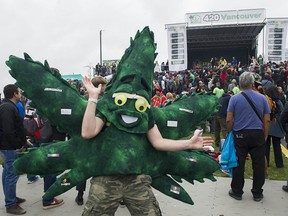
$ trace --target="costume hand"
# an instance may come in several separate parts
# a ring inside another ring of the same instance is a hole
[[[203,130],[201,130],[197,129],[196,131],[195,129],[194,135],[191,137],[190,142],[191,140],[191,145],[192,149],[206,149],[210,147],[208,146],[212,146],[213,142],[213,141],[212,137],[208,136],[202,137]]]
[[[84,78],[83,76],[82,82],[84,85],[89,95],[89,97],[96,99],[98,99],[99,96],[101,92],[102,84],[99,84],[97,88],[93,85],[90,79],[86,76]]]

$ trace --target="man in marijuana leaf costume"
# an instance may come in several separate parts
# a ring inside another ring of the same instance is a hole
[[[187,137],[203,121],[211,117],[218,109],[218,99],[214,96],[206,94],[201,94],[184,97],[161,109],[150,106],[149,102],[152,96],[152,80],[156,47],[153,34],[147,26],[142,32],[138,32],[123,56],[112,79],[108,84],[102,98],[97,101],[98,89],[91,88],[89,79],[83,78],[91,98],[88,102],[56,72],[51,69],[46,60],[44,64],[33,60],[25,53],[25,60],[11,55],[6,64],[11,68],[10,74],[17,80],[16,84],[24,91],[23,95],[32,100],[32,105],[54,125],[58,126],[59,130],[64,131],[70,135],[71,139],[67,141],[50,144],[24,154],[15,161],[14,168],[18,174],[23,173],[46,175],[60,174],[64,172],[42,197],[49,198],[65,192],[81,182],[93,176],[92,185],[96,185],[98,180],[111,176],[118,180],[122,178],[134,178],[127,183],[141,182],[146,190],[146,194],[151,192],[150,183],[152,177],[152,187],[169,196],[189,204],[194,204],[187,192],[177,182],[181,183],[183,179],[191,183],[195,180],[202,182],[204,177],[214,181],[213,173],[219,168],[219,164],[202,149],[203,145],[211,146],[212,139],[208,137],[198,137],[201,131],[197,131],[190,140],[179,140],[183,137]],[[118,197],[108,196],[111,200],[106,199],[108,210],[111,203],[115,204],[111,211],[116,209],[120,200],[124,199],[128,208],[131,197],[127,196],[122,192]],[[96,200],[102,197],[97,193],[90,193],[89,200]],[[109,192],[125,186],[116,184]],[[105,190],[100,181],[98,191]],[[92,214],[94,210],[92,202],[89,210]],[[87,114],[83,117],[85,111],[92,117],[87,120]],[[198,148],[201,150],[188,150],[192,148]],[[150,193],[147,197],[154,197]],[[88,210],[88,203],[84,209]],[[83,138],[81,137],[81,124]],[[146,213],[152,215],[157,213]],[[135,194],[140,192],[135,190]],[[140,215],[145,215],[142,211]],[[129,184],[130,189],[133,185]]]
[[[143,71],[149,64],[153,65],[155,44],[150,39],[152,34],[147,27],[141,33],[139,37],[136,37],[131,46],[131,50],[127,50],[119,65],[120,67],[107,87],[106,94],[101,102],[98,109],[100,113],[95,117],[96,109],[101,87],[95,88],[87,77],[82,80],[89,94],[89,98],[82,124],[82,137],[90,139],[96,136],[105,128],[107,123],[115,125],[116,129],[113,134],[122,144],[121,137],[125,137],[122,142],[130,149],[133,145],[142,144],[137,140],[141,137],[149,142],[156,149],[162,151],[174,151],[192,149],[202,149],[203,147],[212,145],[212,141],[211,137],[199,137],[199,129],[190,140],[178,140],[164,139],[153,119],[153,115],[150,111],[151,107],[148,101],[150,101],[152,88],[151,78]],[[151,189],[151,177],[146,175],[131,175],[125,175],[98,177],[94,177],[91,182],[90,194],[84,210],[83,215],[97,215],[101,214],[114,215],[119,203],[122,198],[132,215],[161,215],[160,209]],[[137,53],[140,49],[145,51],[144,55]],[[170,190],[175,190],[177,194],[177,187],[174,189],[170,185]],[[104,100],[107,107],[102,108]],[[153,72],[150,68],[146,70]],[[127,136],[123,136],[128,132]],[[146,134],[145,138],[142,134]],[[127,155],[121,154],[125,157]],[[110,93],[110,96],[106,96]]]

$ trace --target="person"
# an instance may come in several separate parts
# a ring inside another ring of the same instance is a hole
[[[240,90],[238,86],[237,87],[237,82],[234,78],[231,82],[232,86],[232,91],[234,95],[240,93]]]
[[[16,106],[20,115],[22,119],[22,121],[24,121],[25,115],[25,109],[26,109],[23,101],[23,97],[21,97],[22,100],[16,104]],[[39,176],[35,175],[27,175],[28,184],[31,184],[39,180]],[[34,145],[30,142],[30,139],[27,139],[27,143],[29,140],[29,146],[27,144],[27,147],[31,147]],[[25,130],[27,129],[24,126]],[[27,136],[27,133],[26,134]]]
[[[213,70],[214,66],[215,68],[216,61],[214,57],[211,57],[210,63]]]
[[[263,63],[263,58],[261,54],[260,53],[257,59],[259,65],[262,65]]]
[[[242,198],[244,183],[244,171],[246,158],[249,152],[253,165],[253,185],[251,191],[252,192],[254,201],[261,201],[263,198],[263,190],[262,188],[265,182],[265,141],[268,136],[270,117],[270,109],[265,96],[254,91],[254,77],[252,72],[245,72],[240,75],[239,80],[240,88],[252,102],[256,108],[255,112],[242,93],[232,96],[228,104],[226,121],[227,125],[227,130],[229,131],[233,130],[235,148],[238,159],[238,167],[233,168],[231,187],[228,194],[233,198],[240,201]]]
[[[3,190],[5,198],[5,202],[6,212],[12,214],[21,215],[19,214],[24,214],[27,212],[19,205],[27,200],[16,196],[16,185],[19,177],[14,174],[13,162],[15,161],[16,155],[16,151],[21,151],[26,143],[26,135],[25,130],[23,125],[23,121],[20,115],[16,106],[17,103],[20,102],[21,96],[21,91],[15,84],[9,84],[4,87],[4,98],[0,106],[0,149],[4,160],[3,167],[2,180]]]
[[[273,81],[271,77],[268,73],[265,73],[264,78],[262,80],[262,85],[264,89],[270,88],[269,87],[274,85],[272,81]]]
[[[86,181],[84,181],[76,186],[76,190],[78,191],[77,195],[75,199],[75,201],[79,206],[82,205],[83,205],[84,201],[83,196],[86,189]],[[101,84],[102,86],[101,91],[99,95],[99,97],[102,97],[107,84],[107,80],[104,77],[100,76],[94,76],[91,81],[93,85],[93,86],[97,87]],[[87,93],[85,96],[85,97],[88,101],[89,96]]]
[[[167,100],[164,102],[163,106],[169,105],[169,104],[173,103],[173,102],[175,99],[174,95],[170,92],[167,92],[166,95]]]
[[[280,122],[282,126],[282,127],[286,132],[287,134],[288,130],[287,124],[288,122],[288,103],[286,103],[283,111],[280,116]],[[285,192],[288,192],[288,179],[286,185],[283,185],[282,188]]]
[[[286,185],[283,185],[282,188],[285,192],[288,192],[288,179]]]
[[[255,57],[255,56],[250,57],[249,55],[249,57],[251,62],[251,66],[252,66],[254,70],[254,67],[259,65],[259,64],[256,58]]]
[[[222,69],[226,67],[227,63],[227,61],[224,57],[220,57],[218,69]]]
[[[162,94],[162,89],[160,88],[155,88],[155,92],[156,92],[154,96],[152,97],[151,102],[152,100],[152,105],[155,107],[161,107],[167,99],[163,93]]]
[[[92,178],[91,185],[88,198],[82,216],[95,215],[113,215],[119,206],[119,202],[123,199],[128,209],[132,215],[139,215],[139,211],[143,215],[161,215],[159,205],[151,189],[151,177],[143,174],[138,175],[131,174],[129,175],[105,176],[100,176]],[[147,137],[154,148],[160,151],[175,151],[187,149],[200,149],[213,144],[213,141],[211,137],[201,137],[202,130],[196,130],[193,136],[188,140],[176,140],[164,139],[158,129],[157,125],[155,124],[148,130]],[[83,118],[81,136],[86,139],[90,139],[98,135],[104,127],[106,120],[99,115],[95,115],[97,107],[97,101],[101,92],[101,83],[97,88],[94,87],[89,78],[85,77],[83,79],[83,83],[89,94],[89,98]]]
[[[230,93],[226,93],[224,92],[222,96],[219,98],[219,102],[221,106],[215,116],[214,123],[215,121],[215,126],[214,130],[215,136],[215,143],[219,148],[220,153],[222,149],[221,142],[221,138],[220,134],[222,131],[222,135],[223,139],[225,139],[228,133],[226,123],[227,110],[228,104],[232,94]]]
[[[64,200],[62,199],[58,199],[54,197],[50,199],[42,199],[42,208],[45,210],[53,208],[60,206],[64,204]],[[51,125],[52,131],[52,135],[49,141],[49,142],[58,141],[65,141],[66,137],[66,133],[60,132],[57,128],[56,126]],[[56,175],[53,175],[49,176],[44,176],[44,192],[45,192],[53,185],[56,180],[57,176]]]
[[[271,141],[272,141],[274,153],[274,160],[277,168],[283,168],[284,166],[282,155],[281,146],[281,138],[285,137],[285,132],[280,121],[280,115],[283,110],[284,110],[284,106],[280,100],[280,95],[277,86],[271,86],[265,90],[266,95],[268,96],[275,102],[276,106],[276,110],[274,118],[270,122],[270,128],[266,142],[266,153],[265,153],[267,161],[267,165],[269,166],[270,158],[270,149]]]
[[[224,90],[221,86],[221,83],[220,82],[216,82],[216,86],[213,90],[213,94],[217,95],[215,96],[219,98],[223,95],[224,92]]]
[[[232,57],[231,65],[234,66],[232,67],[238,66],[238,60],[234,57]]]

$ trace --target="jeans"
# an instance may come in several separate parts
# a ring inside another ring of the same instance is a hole
[[[268,165],[269,167],[270,157],[270,150],[271,141],[272,139],[272,143],[274,152],[274,160],[277,168],[282,168],[284,166],[282,154],[281,145],[281,138],[280,138],[273,136],[268,136],[267,140],[266,141],[266,153],[265,153]]]
[[[263,191],[262,188],[265,182],[265,142],[263,130],[243,130],[241,131],[234,131],[234,142],[239,165],[235,168],[233,168],[233,172],[231,186],[233,192],[240,196],[244,193],[243,190],[245,180],[244,179],[244,174],[246,158],[248,153],[251,155],[253,172],[253,185],[251,191],[254,197],[258,197],[262,195]]]
[[[45,176],[44,179],[44,191],[45,193],[56,180],[56,176]],[[47,198],[46,200],[44,199],[42,200],[42,204],[44,205],[48,205],[52,203],[53,202],[53,198],[48,200]]]
[[[79,191],[84,192],[86,188],[86,181],[84,181],[82,182],[76,186],[76,190]]]
[[[14,172],[13,163],[15,161],[16,155],[16,151],[14,150],[1,150],[4,162],[3,167],[2,180],[3,190],[5,198],[5,207],[8,208],[16,204],[17,203],[16,194],[16,185],[19,178],[19,176],[16,176]]]

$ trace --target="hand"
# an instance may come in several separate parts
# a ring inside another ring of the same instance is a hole
[[[102,84],[99,84],[97,88],[93,85],[90,79],[86,76],[84,78],[83,76],[82,82],[86,89],[89,95],[89,97],[96,99],[98,99],[98,98],[101,93]]]
[[[208,149],[210,145],[211,147],[213,143],[214,142],[212,138],[213,137],[208,136],[202,137],[203,130],[202,130],[196,129],[198,130],[195,130],[194,134],[191,138],[190,140],[191,142],[191,148],[194,149]]]
[[[28,147],[33,147],[33,144],[30,139],[25,140],[28,141],[26,143]]]

